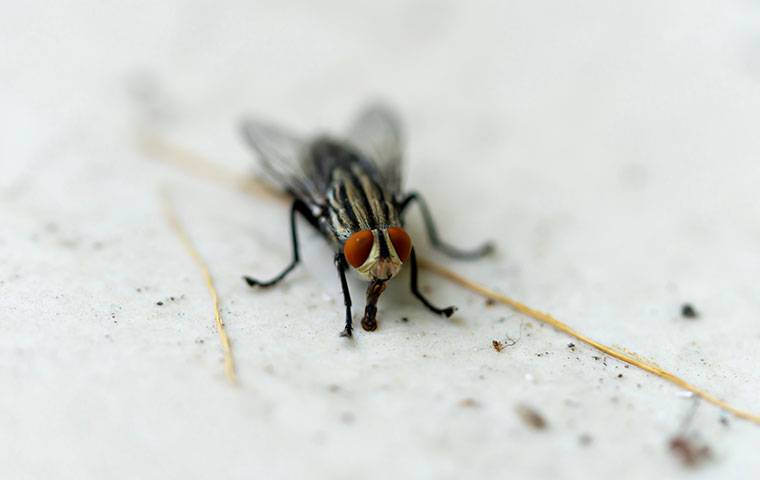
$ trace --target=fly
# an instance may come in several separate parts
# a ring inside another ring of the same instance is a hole
[[[365,311],[361,323],[366,332],[377,329],[377,303],[389,280],[396,276],[406,263],[411,267],[411,292],[433,313],[449,318],[457,309],[453,306],[438,309],[418,289],[418,268],[412,240],[404,228],[404,212],[415,201],[420,207],[431,245],[454,258],[478,258],[490,252],[493,248],[489,243],[470,251],[460,250],[440,240],[428,206],[417,192],[404,193],[401,188],[402,130],[397,116],[387,106],[375,105],[361,111],[343,139],[327,136],[305,139],[286,130],[255,120],[244,120],[242,127],[243,136],[257,154],[267,176],[278,186],[286,190],[293,198],[290,214],[291,239],[293,251],[292,262],[279,274],[267,282],[244,276],[249,287],[271,287],[284,279],[300,261],[296,216],[301,215],[308,223],[322,234],[335,250],[334,262],[340,278],[345,307],[345,327],[340,336],[352,337],[352,304],[346,274],[350,267],[368,282]]]

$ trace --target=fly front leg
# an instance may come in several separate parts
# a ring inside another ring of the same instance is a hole
[[[335,263],[340,277],[342,290],[346,312],[345,313],[345,327],[340,336],[349,338],[352,337],[352,304],[350,296],[350,293],[346,277],[346,270],[348,266],[343,253],[337,253],[335,257]]]
[[[416,192],[412,192],[405,197],[398,205],[399,212],[402,218],[405,210],[411,202],[416,201],[420,207],[429,239],[434,248],[453,258],[466,259],[473,259],[482,257],[492,252],[494,248],[490,242],[485,244],[478,248],[473,250],[464,250],[451,246],[440,239],[438,232],[428,207],[423,198]]]
[[[454,306],[450,306],[445,308],[439,308],[430,303],[419,290],[418,285],[418,271],[416,255],[414,248],[412,248],[410,257],[411,269],[411,289],[413,294],[430,310],[437,315],[441,315],[449,318],[458,309]]]
[[[299,250],[299,246],[297,233],[296,214],[299,213],[312,225],[317,225],[318,221],[311,212],[307,205],[302,200],[295,200],[291,208],[290,216],[291,236],[293,251],[293,258],[291,262],[280,274],[268,281],[261,281],[248,276],[243,277],[247,284],[252,287],[267,287],[274,286],[286,277],[295,267],[300,262]]]

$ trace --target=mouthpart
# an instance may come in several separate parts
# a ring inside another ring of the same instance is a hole
[[[387,285],[385,280],[373,280],[368,287],[366,295],[366,302],[365,312],[361,322],[362,326],[365,331],[373,331],[377,329],[377,323],[376,319],[377,309],[377,302]]]

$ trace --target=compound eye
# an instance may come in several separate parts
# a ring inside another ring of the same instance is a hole
[[[391,241],[398,256],[402,262],[406,262],[410,255],[412,247],[412,243],[411,239],[404,229],[397,227],[392,227],[387,230]]]
[[[365,263],[371,252],[374,242],[374,236],[371,230],[363,230],[353,233],[345,242],[343,247],[345,258],[352,267],[358,268]]]

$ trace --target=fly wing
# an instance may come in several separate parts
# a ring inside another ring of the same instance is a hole
[[[355,119],[348,132],[347,137],[348,142],[358,149],[366,156],[375,163],[382,177],[384,186],[395,196],[400,195],[401,187],[401,169],[403,153],[403,135],[401,123],[398,117],[390,107],[379,103],[370,105],[361,111]]]
[[[246,119],[242,122],[241,129],[244,138],[257,154],[267,177],[277,186],[286,190],[295,196],[312,205],[324,205],[324,193],[320,191],[310,177],[305,164],[308,142],[297,135],[285,129],[254,119]]]

